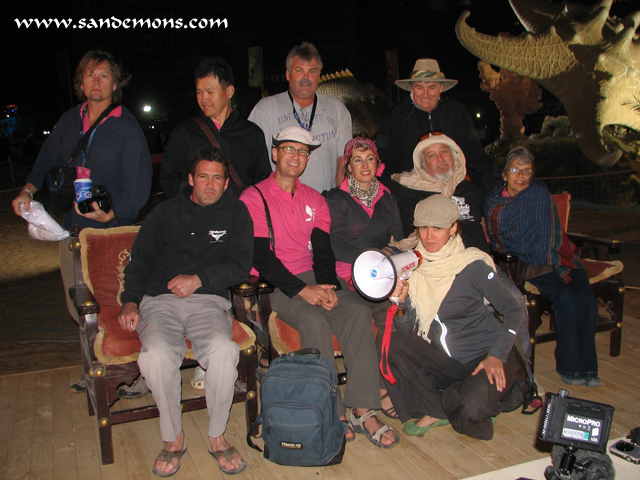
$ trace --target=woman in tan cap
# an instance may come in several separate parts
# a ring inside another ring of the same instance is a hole
[[[465,249],[459,234],[459,209],[449,198],[436,193],[417,204],[414,215],[418,238],[416,250],[424,257],[422,264],[407,281],[399,281],[393,296],[399,297],[399,307],[406,307],[406,314],[394,316],[394,324],[397,330],[391,337],[388,353],[388,370],[385,376],[390,396],[401,420],[406,423],[403,432],[408,435],[422,435],[432,427],[451,424],[456,431],[480,439],[489,440],[493,435],[492,418],[500,413],[500,402],[513,385],[517,369],[515,356],[512,350],[522,319],[517,302],[498,280],[492,259],[485,253],[473,247]],[[485,297],[504,318],[502,325],[484,303]]]

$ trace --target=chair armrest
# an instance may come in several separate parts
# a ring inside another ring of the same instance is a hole
[[[69,294],[74,301],[74,305],[79,316],[80,328],[82,338],[82,330],[86,331],[86,337],[88,344],[83,348],[88,348],[92,356],[96,354],[93,350],[94,342],[99,330],[98,327],[98,318],[97,314],[101,311],[99,304],[88,287],[83,283],[79,283],[74,286],[69,288]]]
[[[573,232],[567,232],[568,238],[578,246],[582,246],[582,244],[587,243],[599,246],[605,247],[612,253],[620,253],[622,248],[623,243],[619,240],[592,236]]]
[[[274,286],[256,276],[250,276],[246,281],[229,287],[229,289],[233,295],[244,297],[263,294],[268,294],[274,292]]]
[[[269,350],[271,343],[269,333],[269,318],[272,312],[269,294],[274,291],[274,287],[266,282],[261,280],[256,276],[252,276],[240,284],[229,287],[234,313],[236,320],[247,325],[252,328],[256,336],[257,341],[265,350]],[[247,308],[247,302],[254,307],[257,305],[257,312],[252,308]],[[248,301],[247,297],[254,297]]]
[[[609,261],[609,254],[617,254],[621,253],[622,247],[622,241],[609,239],[571,232],[567,232],[568,237],[581,251],[581,258],[594,258],[600,261]]]
[[[491,255],[496,262],[501,263],[508,263],[506,264],[514,263],[518,262],[518,258],[514,255],[502,252],[499,252],[492,249],[491,251]]]
[[[79,316],[83,316],[91,314],[96,314],[100,312],[100,306],[88,287],[84,284],[77,284],[69,289],[69,294],[73,300],[74,304]]]

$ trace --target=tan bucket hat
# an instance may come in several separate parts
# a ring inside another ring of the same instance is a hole
[[[398,87],[411,92],[411,84],[418,81],[429,82],[435,82],[442,83],[442,90],[443,92],[450,89],[455,86],[458,82],[457,80],[447,79],[440,70],[437,60],[423,58],[416,61],[410,79],[397,80],[395,83]]]

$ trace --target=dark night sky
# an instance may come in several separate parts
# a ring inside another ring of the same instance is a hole
[[[385,89],[384,49],[398,48],[399,54],[400,78],[406,78],[418,57],[436,58],[447,77],[460,80],[455,94],[469,106],[476,99],[480,108],[492,108],[488,95],[479,89],[477,59],[461,47],[454,33],[454,25],[461,12],[468,9],[472,12],[468,22],[483,33],[495,34],[504,30],[516,34],[523,31],[506,0],[349,1],[337,2],[316,1],[255,2],[245,0],[197,2],[117,0],[100,4],[94,0],[75,0],[72,10],[55,1],[42,8],[42,2],[18,0],[17,4],[6,11],[1,20],[3,72],[0,99],[2,105],[17,104],[43,124],[56,120],[71,103],[68,90],[61,81],[65,55],[72,70],[85,51],[95,46],[119,44],[113,52],[133,74],[132,84],[125,90],[124,104],[130,107],[148,96],[157,95],[173,115],[185,116],[195,107],[191,81],[192,67],[175,72],[170,53],[176,44],[189,58],[188,65],[194,64],[198,56],[219,54],[230,62],[236,73],[236,83],[246,85],[247,47],[262,44],[266,71],[284,73],[284,59],[290,47],[305,39],[316,43],[325,61],[324,73],[349,68],[359,80]],[[200,17],[206,13],[207,17],[228,18],[228,28],[213,32],[207,31],[174,33],[169,40],[162,31],[145,29],[132,31],[53,29],[18,29],[14,18],[73,18],[114,16],[121,17]],[[140,55],[141,47],[150,60],[154,73],[149,78],[168,78],[166,72],[177,73],[175,82],[155,90],[152,81],[135,81],[144,77],[134,54]],[[241,86],[237,89],[239,110],[249,110],[256,92]],[[614,3],[612,13],[623,16],[631,12],[636,0],[622,1]],[[345,64],[336,62],[335,57],[342,57]],[[266,63],[272,58],[277,66]]]

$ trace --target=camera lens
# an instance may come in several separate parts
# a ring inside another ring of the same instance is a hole
[[[628,442],[623,441],[619,441],[615,446],[615,448],[621,451],[628,452],[633,451],[634,449],[634,445]]]

